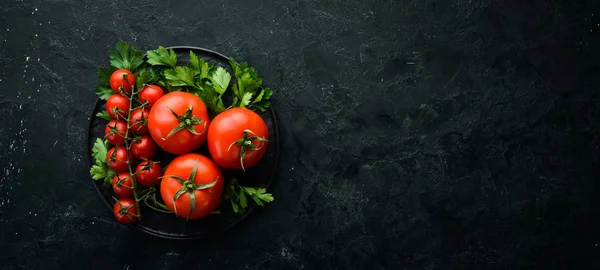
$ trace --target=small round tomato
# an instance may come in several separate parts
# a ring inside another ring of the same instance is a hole
[[[115,145],[123,145],[125,141],[125,138],[127,129],[127,125],[125,121],[119,120],[112,120],[106,125],[105,130],[105,137],[110,144]]]
[[[149,159],[153,158],[156,152],[157,148],[155,143],[149,135],[145,135],[135,138],[132,142],[130,148],[130,152],[134,158],[140,160],[145,159]]]
[[[248,109],[242,108],[232,108],[221,113],[214,118],[209,127],[208,134],[208,149],[214,161],[222,167],[227,169],[236,170],[249,168],[257,164],[263,157],[266,152],[268,144],[268,129],[263,119],[256,113]]]
[[[133,74],[128,70],[124,69],[119,69],[115,71],[111,74],[110,81],[110,86],[113,91],[119,94],[119,90],[122,89],[123,93],[130,94],[132,89],[132,86],[135,85],[135,78]],[[126,76],[128,77],[125,81],[124,77]]]
[[[133,133],[139,135],[143,135],[148,134],[147,118],[150,113],[149,109],[143,108],[139,108],[134,110],[133,110],[129,118],[129,124],[131,129]]]
[[[114,119],[126,119],[128,115],[130,107],[130,103],[129,99],[119,94],[113,94],[107,99],[106,106],[106,110],[110,116]]]
[[[112,188],[115,194],[116,194],[121,198],[131,197],[133,194],[133,187],[132,178],[131,178],[129,173],[127,172],[120,172],[122,173],[118,173],[114,178],[113,176],[112,184]]]
[[[150,84],[152,85],[146,85],[139,93],[139,100],[142,104],[146,102],[146,100],[149,104],[148,108],[150,108],[155,104],[157,100],[164,96],[164,92],[162,88],[160,86],[154,85]]]
[[[199,97],[189,93],[183,92],[172,92],[165,95],[156,102],[152,108],[148,120],[148,125],[150,134],[159,147],[168,152],[174,154],[181,154],[188,153],[199,147],[205,142],[209,123],[209,116],[206,108],[203,102]]]
[[[129,224],[134,222],[138,220],[138,210],[134,200],[129,198],[120,198],[115,204],[113,208],[113,212],[116,219],[121,223],[125,224]]]
[[[127,152],[126,147],[122,146],[117,146],[110,149],[107,154],[106,161],[111,169],[116,172],[118,173],[120,172],[124,172],[128,170],[127,157]]]
[[[155,185],[159,182],[158,178],[162,176],[162,169],[160,165],[156,162],[149,160],[140,162],[136,169],[136,179],[138,183],[145,187],[150,187]]]
[[[224,186],[224,180],[223,175],[220,169],[213,161],[206,157],[195,153],[187,153],[176,158],[169,164],[161,181],[160,190],[161,196],[167,207],[178,216],[189,219],[199,219],[208,215],[218,207],[221,198]]]

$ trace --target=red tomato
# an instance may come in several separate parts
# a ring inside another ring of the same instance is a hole
[[[111,169],[118,173],[128,171],[127,156],[127,152],[126,147],[122,146],[117,146],[110,149],[107,154],[106,161]]]
[[[164,96],[164,92],[162,88],[156,85],[146,85],[139,93],[139,100],[142,104],[147,101],[149,104],[148,108],[150,108],[155,104],[157,100]]]
[[[209,127],[208,134],[208,149],[214,161],[222,167],[227,169],[236,170],[249,168],[257,164],[262,158],[266,152],[268,144],[268,129],[263,119],[256,113],[248,109],[242,108],[232,108],[221,113],[214,118]]]
[[[132,179],[130,176],[129,172],[122,172],[113,178],[112,183],[112,188],[115,194],[117,194],[120,198],[131,197],[133,194],[133,186]]]
[[[162,170],[161,166],[157,163],[149,160],[150,161],[144,161],[140,162],[136,169],[136,179],[138,183],[145,187],[150,187],[155,185],[159,182],[158,178],[162,176]]]
[[[113,91],[119,94],[119,90],[121,87],[126,94],[130,94],[132,89],[132,86],[135,85],[135,78],[133,74],[128,70],[124,69],[120,69],[113,72],[110,78],[110,86]],[[125,74],[127,76],[127,80],[124,79]]]
[[[177,215],[184,218],[193,219],[199,219],[208,215],[218,207],[221,198],[224,186],[224,178],[220,169],[213,161],[206,157],[195,153],[188,153],[175,158],[168,166],[164,175],[161,181],[160,190],[162,198],[168,208]],[[178,196],[175,195],[181,190],[185,191]]]
[[[139,108],[132,111],[130,116],[129,119],[129,124],[131,129],[133,133],[139,135],[143,135],[148,134],[147,119],[148,116],[150,112],[148,109],[144,108]]]
[[[132,141],[130,148],[130,152],[134,158],[139,160],[144,159],[149,159],[153,158],[156,152],[157,148],[155,143],[150,136],[146,135],[138,137]]]
[[[126,119],[128,115],[130,107],[130,100],[125,97],[119,94],[112,94],[108,99],[106,103],[106,109],[108,113],[113,119],[117,119],[117,113],[115,113],[115,111],[119,111],[118,112],[119,119]]]
[[[134,200],[129,198],[120,198],[115,204],[113,208],[113,212],[116,219],[121,223],[125,224],[129,224],[134,222],[138,220],[138,211]]]
[[[148,125],[150,134],[159,147],[168,152],[174,154],[182,154],[190,152],[199,147],[204,143],[206,139],[207,129],[209,125],[209,116],[206,107],[200,98],[192,94],[184,92],[171,92],[162,97],[155,103],[150,112],[148,119]],[[178,118],[173,114],[178,114]]]
[[[112,120],[106,125],[105,130],[105,137],[110,144],[115,145],[123,145],[125,141],[125,138],[127,129],[127,125],[125,121],[119,120]]]

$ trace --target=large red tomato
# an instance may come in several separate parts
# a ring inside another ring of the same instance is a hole
[[[213,161],[206,157],[195,153],[187,153],[176,158],[169,164],[161,181],[160,188],[160,192],[163,200],[168,208],[178,216],[190,219],[199,219],[208,215],[218,207],[221,198],[224,186],[224,177],[219,167]]]
[[[199,147],[205,142],[209,125],[209,116],[206,107],[200,98],[192,94],[184,92],[171,92],[159,99],[152,108],[148,117],[148,125],[151,136],[161,149],[173,154],[181,154],[188,153]]]
[[[248,109],[242,108],[233,108],[221,113],[215,117],[212,121],[208,131],[208,148],[214,161],[222,167],[227,169],[236,170],[249,168],[257,164],[262,158],[266,152],[268,143],[268,129],[263,119],[256,113]]]

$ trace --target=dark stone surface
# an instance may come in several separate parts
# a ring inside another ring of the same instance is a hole
[[[598,268],[599,140],[600,101],[598,96],[600,12],[597,1],[517,0],[377,1],[122,1],[2,0],[0,8],[0,269],[172,269],[194,266],[204,269],[330,269],[334,268],[377,269]],[[145,51],[161,45],[193,45],[213,49],[255,66],[275,93],[273,104],[278,108],[282,135],[281,168],[271,190],[277,201],[254,214],[248,220],[220,237],[196,242],[169,242],[147,237],[116,224],[91,186],[86,159],[85,137],[89,113],[94,103],[95,68],[107,64],[107,53],[120,38]]]

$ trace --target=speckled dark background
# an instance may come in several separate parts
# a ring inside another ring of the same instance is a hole
[[[121,1],[1,0],[0,17],[0,269],[173,269],[194,266],[204,269],[385,269],[480,269],[495,268],[590,269],[599,268],[599,156],[600,10],[598,1],[515,0],[329,1]],[[281,168],[271,190],[277,200],[222,236],[198,242],[168,242],[139,234],[115,223],[90,183],[85,145],[88,118],[94,102],[95,68],[107,64],[107,53],[120,38],[145,51],[161,45],[192,45],[213,49],[255,66],[275,93],[273,103],[278,110],[282,140]]]

